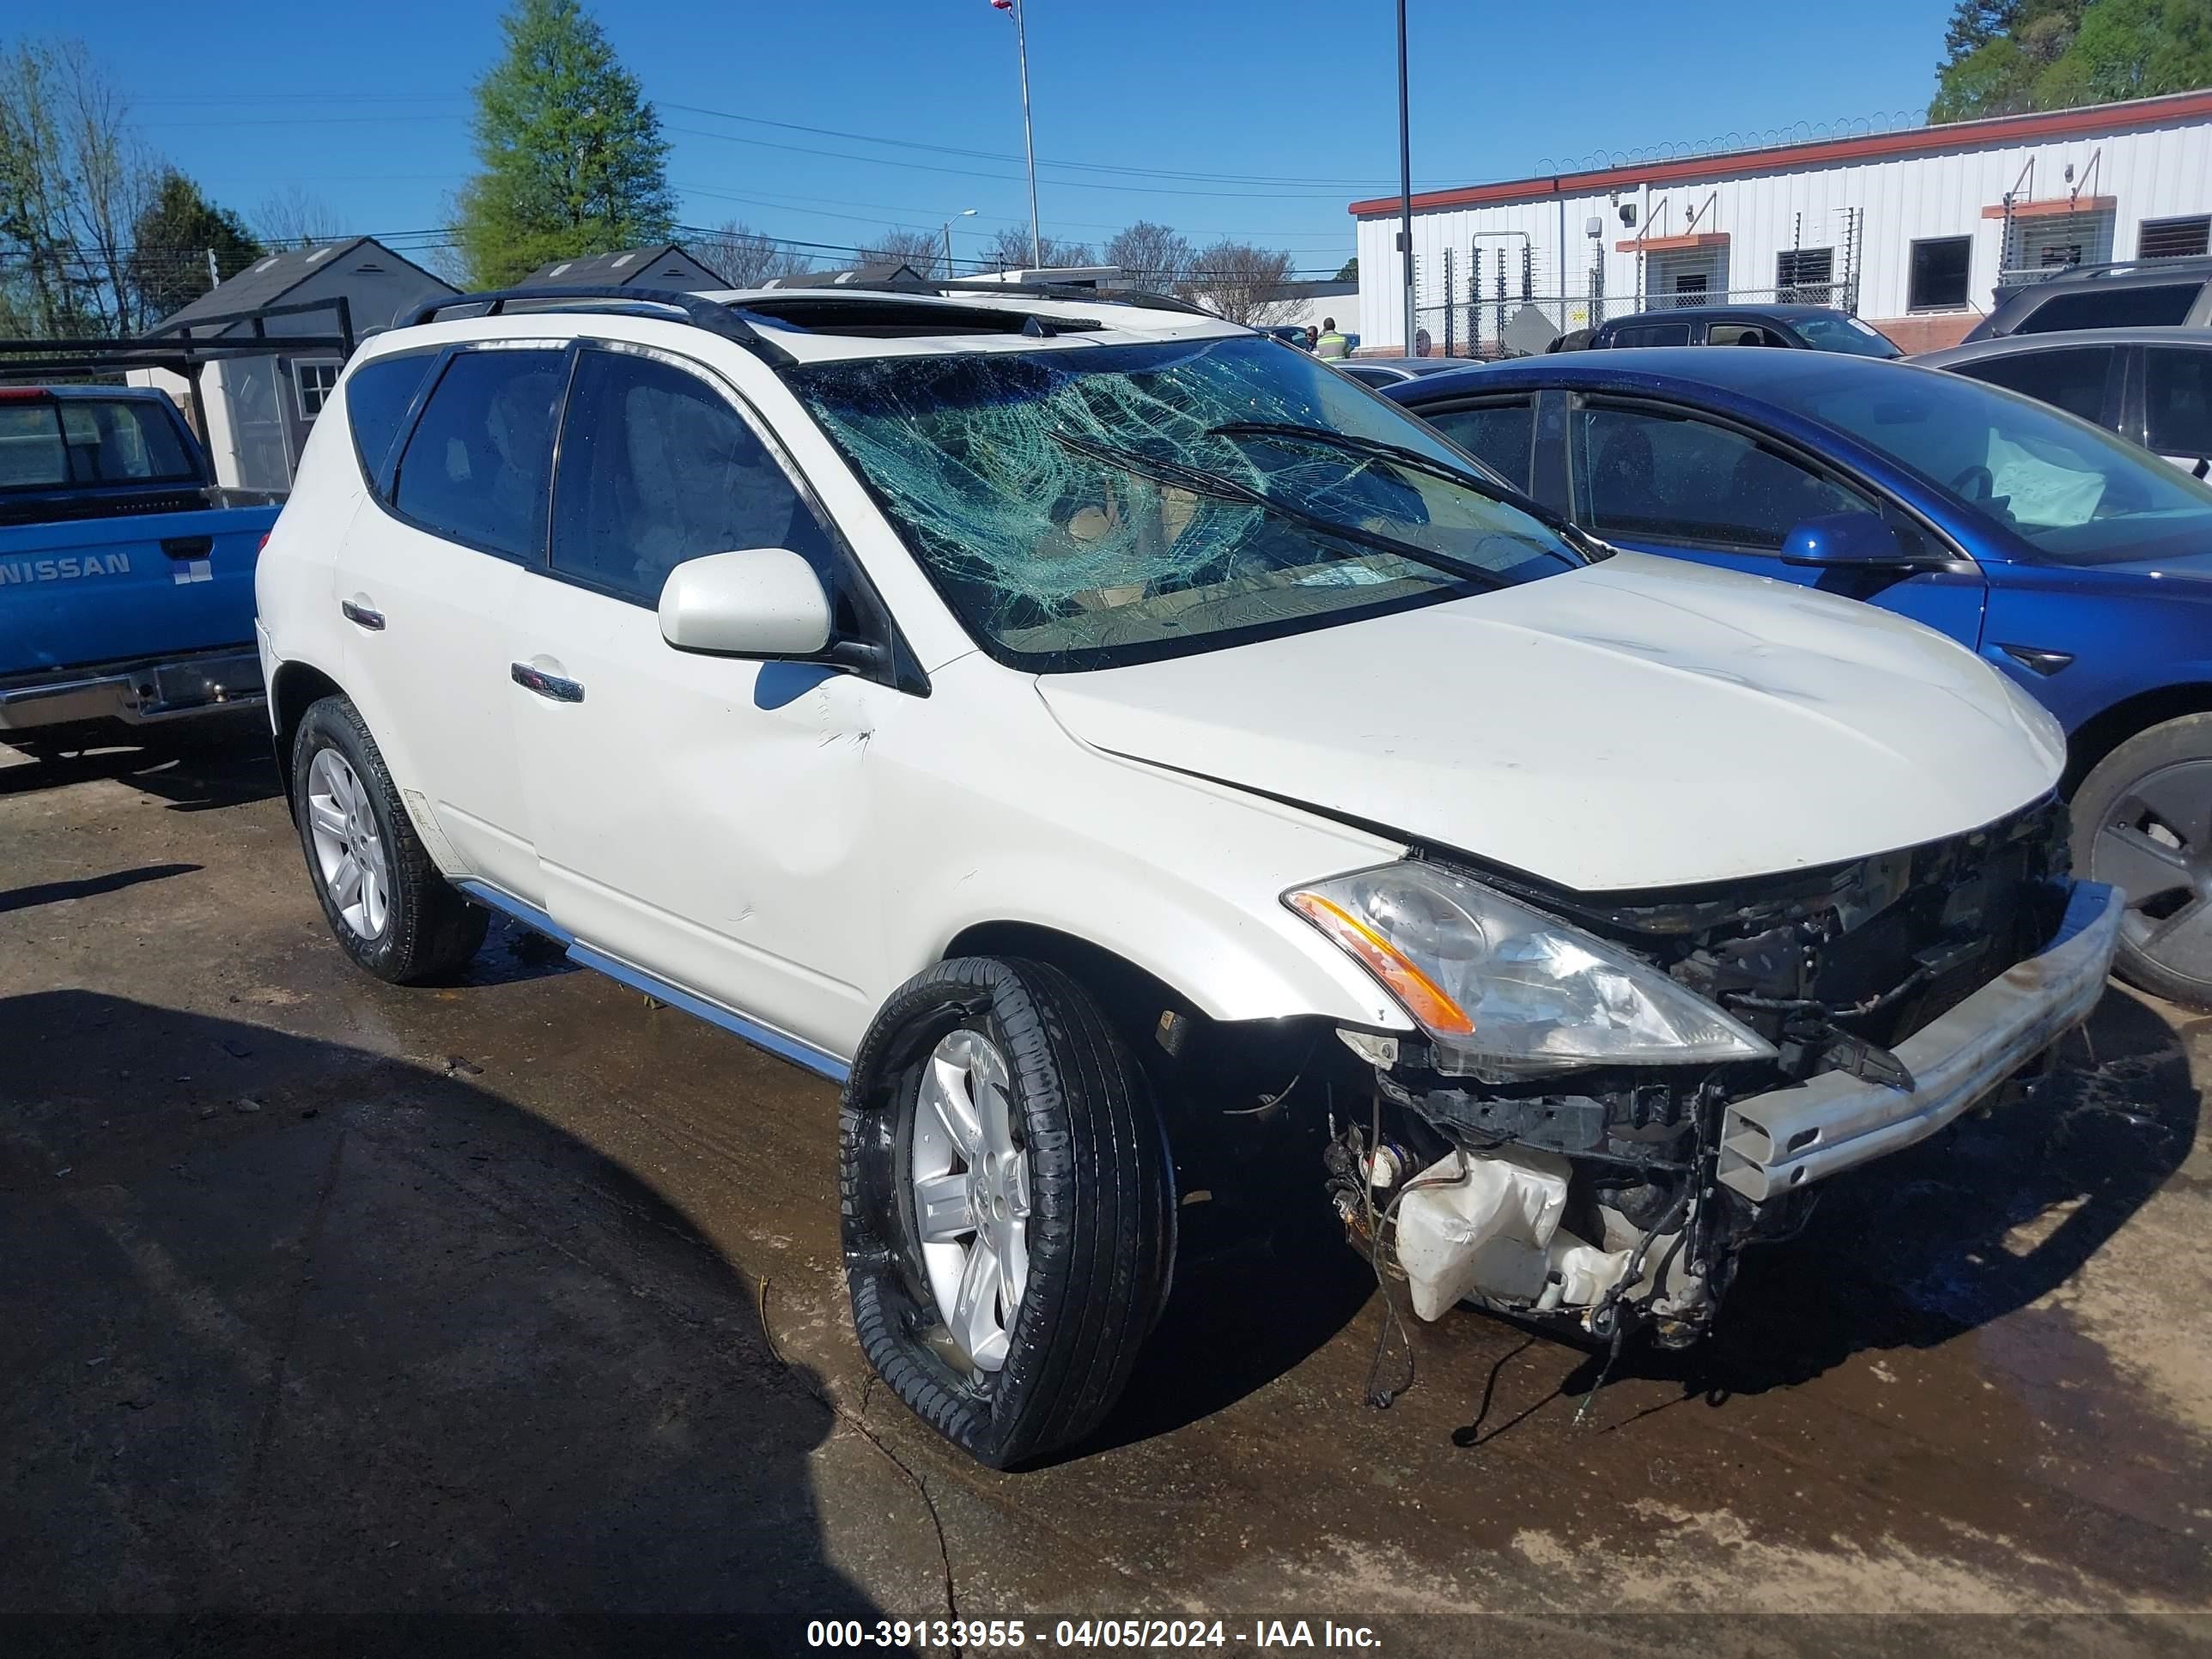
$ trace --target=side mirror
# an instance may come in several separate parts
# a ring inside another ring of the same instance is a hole
[[[1832,568],[1910,568],[1919,562],[1906,553],[1895,532],[1879,514],[1869,511],[1855,511],[1815,516],[1795,526],[1785,538],[1779,555],[1784,564]]]
[[[751,658],[804,658],[819,655],[828,647],[833,626],[830,600],[813,568],[798,554],[779,547],[724,552],[690,560],[674,567],[662,589],[658,614],[664,639],[677,649]]]

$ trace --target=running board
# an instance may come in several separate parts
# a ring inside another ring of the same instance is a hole
[[[454,884],[468,898],[556,942],[577,963],[733,1034],[754,1046],[842,1085],[850,1075],[848,1064],[804,1041],[737,1013],[580,943],[544,911],[476,879],[465,879]]]

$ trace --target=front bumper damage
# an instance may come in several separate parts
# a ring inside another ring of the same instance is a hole
[[[2068,878],[2063,805],[2050,800],[1969,835],[1741,892],[1654,895],[1604,915],[1564,894],[1553,905],[1759,1026],[1778,1049],[1776,1060],[1702,1067],[1610,1067],[1520,1083],[1441,1075],[1420,1041],[1346,1040],[1371,1063],[1376,1104],[1370,1121],[1333,1127],[1325,1160],[1333,1200],[1353,1242],[1408,1282],[1415,1313],[1432,1320],[1462,1301],[1608,1338],[1640,1325],[1679,1345],[1708,1328],[1745,1246],[1795,1232],[1823,1180],[1923,1139],[2029,1076],[2097,1004],[2117,946],[2125,901],[2115,889]]]
[[[1911,1073],[1911,1086],[1902,1090],[1834,1072],[1731,1104],[1723,1117],[1717,1179],[1754,1204],[1883,1156],[1932,1134],[1980,1103],[2089,1015],[2102,994],[2118,943],[2125,896],[2112,886],[2081,882],[2075,886],[2057,933],[2040,953],[2019,963],[1897,1046],[1893,1053]]]

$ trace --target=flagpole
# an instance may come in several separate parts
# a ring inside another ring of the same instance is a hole
[[[1026,52],[1025,30],[1022,0],[1015,0],[1012,7],[1017,31],[1032,235],[1032,268],[1042,268],[1042,244],[1037,204],[1036,180]]]

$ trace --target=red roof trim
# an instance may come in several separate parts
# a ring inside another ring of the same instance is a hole
[[[1623,185],[1656,185],[1870,158],[1954,151],[1988,144],[2153,126],[2173,121],[2212,118],[2212,90],[2124,102],[1752,150],[1655,161],[1634,166],[1500,182],[1413,195],[1415,210],[1481,205],[1601,192]],[[1388,196],[1353,202],[1348,210],[1357,217],[1371,217],[1401,211],[1401,198]]]

